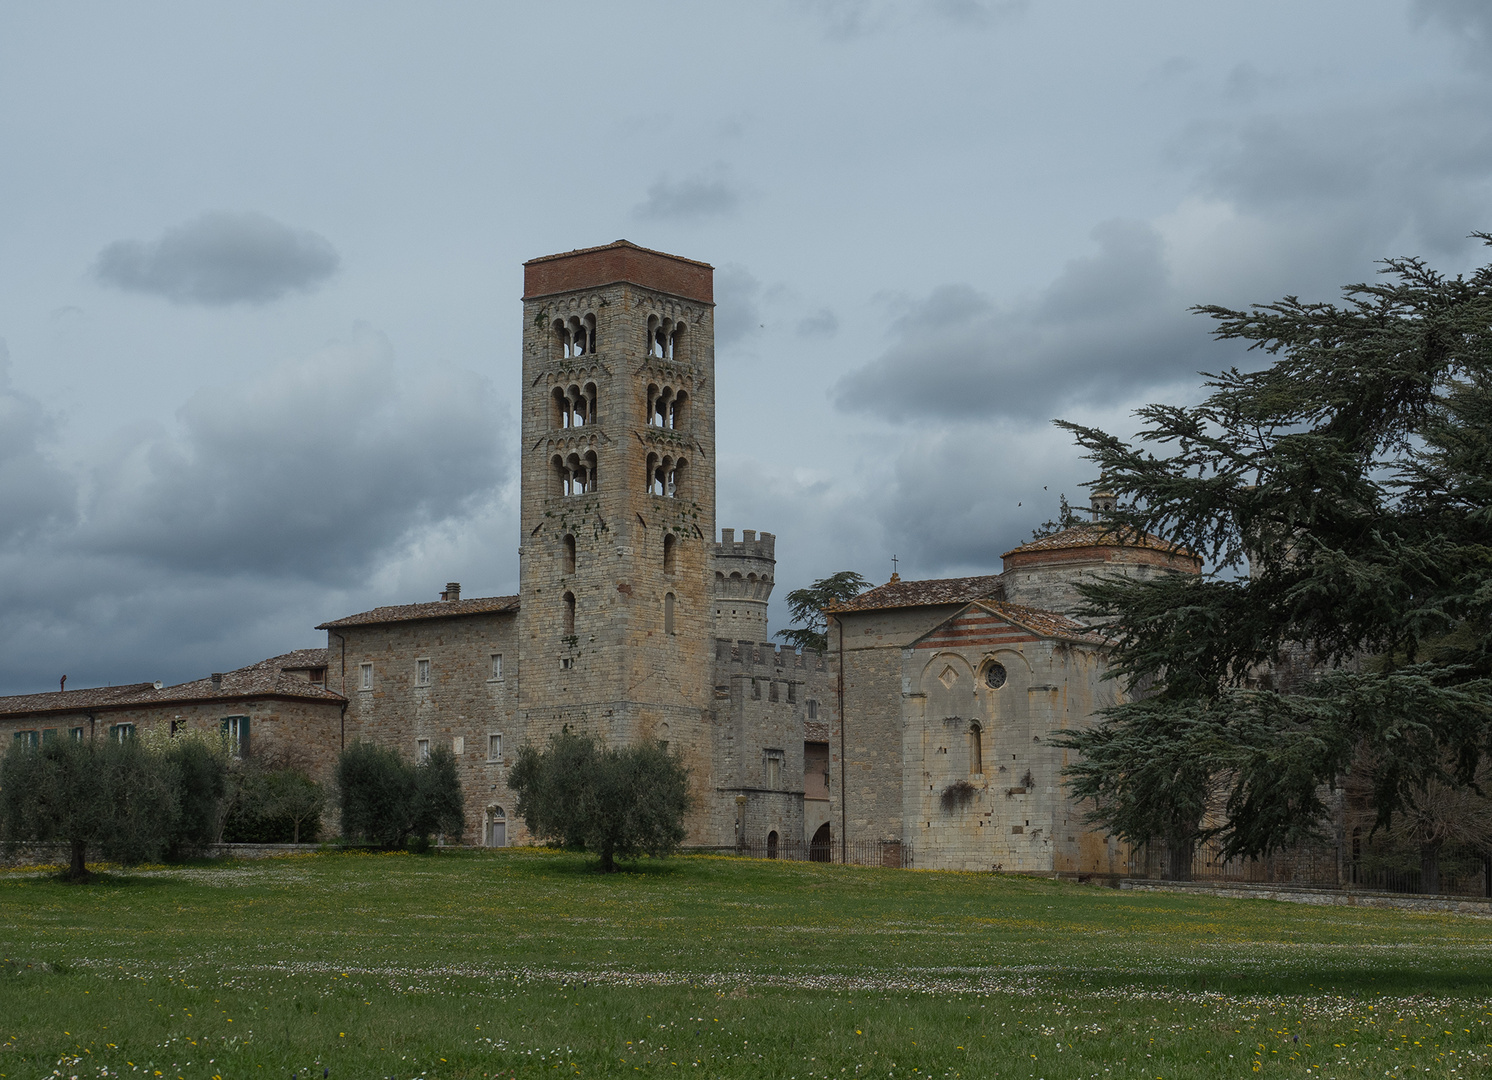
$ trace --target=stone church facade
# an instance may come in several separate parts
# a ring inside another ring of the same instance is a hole
[[[1052,730],[1087,724],[1117,691],[1104,676],[1103,636],[1071,617],[1077,580],[1094,573],[1197,573],[1198,560],[1149,538],[1123,544],[1097,524],[1079,526],[1007,552],[1003,574],[937,581],[892,581],[832,610],[828,654],[795,652],[767,641],[767,607],[775,576],[775,538],[768,532],[717,530],[713,271],[710,265],[617,242],[524,264],[519,591],[514,597],[467,598],[450,582],[437,600],[375,609],[322,623],[328,645],[189,684],[56,692],[0,700],[0,736],[19,741],[127,733],[123,723],[212,727],[243,734],[240,751],[296,756],[325,781],[342,746],[368,739],[416,757],[439,745],[455,752],[467,801],[468,843],[500,846],[529,841],[506,781],[517,749],[570,727],[615,744],[659,738],[683,758],[692,786],[689,844],[838,858],[871,844],[900,865],[1044,872],[1109,871],[1117,855],[1112,843],[1088,832],[1060,784],[1062,754],[1044,743]]]

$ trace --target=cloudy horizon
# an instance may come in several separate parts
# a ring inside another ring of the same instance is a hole
[[[787,591],[841,569],[928,578],[990,571],[1091,476],[1056,417],[1130,434],[1138,405],[1197,398],[1200,373],[1257,359],[1212,338],[1194,304],[1248,305],[1291,294],[1328,301],[1390,256],[1417,255],[1451,274],[1489,261],[1473,232],[1492,230],[1492,7],[1475,0],[1366,0],[1300,5],[933,0],[787,0],[746,7],[577,3],[537,7],[268,4],[229,10],[149,3],[125,9],[13,7],[0,14],[0,115],[10,165],[0,180],[0,694],[204,675],[324,641],[315,624],[382,604],[433,600],[448,579],[472,596],[515,592],[521,262],[620,238],[714,264],[717,296],[718,526],[778,535],[773,630],[784,626]]]

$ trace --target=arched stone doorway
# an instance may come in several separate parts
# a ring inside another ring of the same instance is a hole
[[[817,862],[831,862],[832,842],[830,826],[826,821],[815,833],[810,843],[810,861]]]
[[[507,845],[507,837],[505,812],[502,807],[490,804],[487,808],[485,835],[486,845],[490,847],[502,847]]]
[[[768,833],[766,844],[767,859],[776,859],[778,856],[779,836],[777,831],[773,830]]]

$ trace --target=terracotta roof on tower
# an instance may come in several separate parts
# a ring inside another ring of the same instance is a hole
[[[677,255],[643,247],[624,239],[620,239],[609,244],[571,250],[527,260],[523,265],[527,266],[548,261],[613,249],[628,249],[683,262],[706,268],[713,269],[711,264]]]
[[[1127,527],[1116,527],[1108,523],[1096,522],[1077,525],[1057,533],[1036,539],[1005,552],[1002,558],[1019,553],[1091,547],[1133,547],[1162,551],[1189,558],[1196,558],[1193,554],[1152,534],[1139,534]]]
[[[515,595],[381,607],[318,625],[315,629],[332,629],[344,627],[492,613],[517,612],[520,598]]]
[[[850,612],[932,605],[943,605],[965,603],[998,595],[1002,588],[999,574],[973,577],[911,581],[894,580],[841,603],[829,606],[829,612]]]

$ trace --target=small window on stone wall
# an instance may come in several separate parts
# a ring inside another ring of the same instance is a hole
[[[775,679],[769,682],[769,701],[774,702],[779,701],[779,684]]]
[[[428,760],[430,755],[430,740],[426,738],[416,740],[416,761],[422,763]]]
[[[665,575],[675,573],[677,540],[675,536],[671,533],[664,536],[663,557],[663,567]]]
[[[361,663],[359,669],[360,673],[359,678],[359,690],[364,691],[371,691],[373,688],[373,663]]]
[[[797,699],[797,685],[791,681],[787,683],[787,701],[790,703],[796,703]]]
[[[779,787],[781,783],[783,759],[783,753],[779,750],[767,750],[765,756],[765,786],[774,789]]]
[[[491,733],[488,735],[487,758],[488,761],[501,761],[502,757],[502,735],[499,733]]]
[[[970,725],[969,736],[969,748],[970,770],[971,775],[983,775],[982,754],[982,731],[979,724],[975,723]]]
[[[665,594],[664,603],[664,633],[671,635],[675,633],[675,596],[672,592]]]
[[[574,636],[576,631],[576,599],[573,593],[567,591],[563,596],[563,630],[566,636]]]
[[[498,681],[503,679],[502,657],[502,653],[492,653],[490,657],[490,675],[489,677],[491,681]]]
[[[809,720],[818,720],[819,704],[816,700],[810,699],[807,703],[807,712]]]
[[[431,663],[429,659],[422,658],[416,660],[416,685],[423,687],[429,686],[431,681]]]
[[[576,573],[576,540],[574,535],[568,534],[563,537],[562,568],[564,573],[571,574]]]

